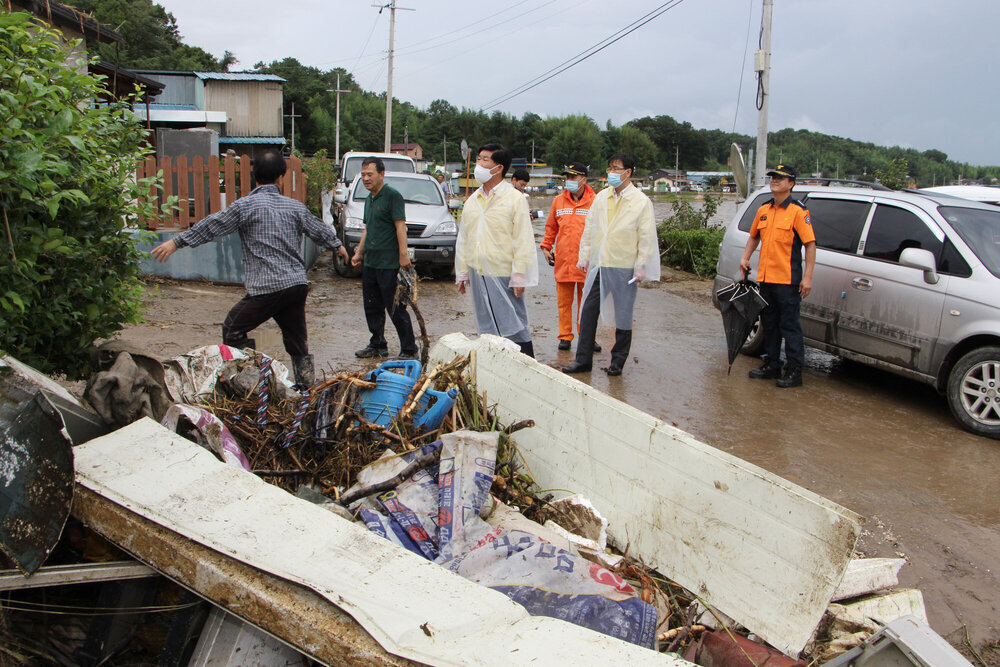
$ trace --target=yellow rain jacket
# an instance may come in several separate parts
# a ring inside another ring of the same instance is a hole
[[[596,195],[590,208],[580,243],[579,258],[580,263],[587,262],[590,269],[598,267],[633,269],[641,268],[644,272],[643,280],[660,280],[659,250],[652,201],[630,182],[617,199],[613,197],[614,188],[607,187]]]
[[[470,268],[483,276],[510,277],[510,287],[530,287],[538,284],[537,252],[527,202],[523,195],[505,181],[501,181],[487,197],[481,187],[467,200],[463,209],[456,246],[456,258],[455,262],[456,282],[468,280]]]

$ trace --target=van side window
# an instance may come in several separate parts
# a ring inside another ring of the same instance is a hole
[[[744,213],[739,223],[738,228],[744,232],[749,232],[758,209],[762,205],[773,198],[770,192],[765,191],[756,196],[750,206],[746,208]],[[792,198],[803,202],[803,194],[793,190],[791,194]]]
[[[898,263],[899,257],[903,249],[912,247],[926,249],[932,252],[940,264],[943,245],[920,218],[908,211],[897,207],[879,204],[872,219],[864,250],[864,256]]]
[[[829,250],[854,254],[856,253],[862,230],[871,206],[870,202],[817,198],[810,198],[807,204],[818,247]]]

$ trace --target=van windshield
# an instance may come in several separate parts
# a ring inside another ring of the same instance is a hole
[[[940,206],[938,211],[993,275],[1000,277],[1000,210],[995,211],[961,207]]]
[[[386,172],[404,172],[415,173],[414,163],[409,158],[388,158],[381,158]],[[344,174],[342,180],[346,183],[351,183],[361,170],[364,157],[360,156],[355,158],[351,158],[346,161],[344,167]]]
[[[395,177],[387,173],[383,182],[396,190],[402,195],[406,203],[410,203],[445,206],[441,191],[436,182],[429,178]],[[358,179],[353,198],[356,201],[363,201],[369,194],[362,181]]]

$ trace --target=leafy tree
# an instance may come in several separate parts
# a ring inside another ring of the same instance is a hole
[[[145,157],[143,129],[120,106],[92,103],[102,90],[98,80],[79,71],[55,31],[39,28],[27,13],[0,13],[0,40],[5,52],[0,64],[0,126],[0,210],[4,227],[0,246],[0,348],[46,372],[58,371],[74,377],[88,370],[87,348],[95,341],[139,320],[141,289],[137,237],[124,227],[139,217],[154,218],[153,204],[138,203],[154,184],[155,179],[134,180],[135,162]]]
[[[877,181],[889,188],[896,190],[908,188],[909,178],[908,174],[909,166],[906,160],[902,158],[893,159],[885,170],[881,169],[877,169],[875,173]]]
[[[659,151],[647,134],[639,129],[626,125],[620,130],[620,143],[618,149],[614,152],[622,152],[632,155],[637,164],[637,168],[647,172],[657,167]]]
[[[591,119],[585,116],[568,116],[557,120],[550,119],[547,123],[556,128],[545,146],[544,155],[546,162],[558,170],[571,162],[582,162],[594,169],[600,169],[605,163],[604,145],[599,128]]]
[[[227,50],[219,60],[201,48],[187,45],[183,43],[175,17],[161,6],[149,0],[69,0],[65,3],[92,15],[97,21],[111,26],[123,36],[123,45],[98,44],[95,40],[88,44],[88,50],[102,59],[130,68],[147,69],[225,71],[237,61],[235,55]]]

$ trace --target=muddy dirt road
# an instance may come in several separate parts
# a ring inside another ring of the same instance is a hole
[[[711,445],[745,459],[842,504],[868,518],[859,549],[867,556],[904,556],[912,562],[901,573],[903,585],[922,588],[933,628],[953,639],[959,627],[966,625],[975,644],[1000,638],[1000,486],[995,482],[1000,468],[1000,443],[963,432],[952,419],[944,402],[931,388],[808,350],[804,388],[784,390],[746,376],[757,360],[740,357],[727,377],[725,345],[720,318],[710,301],[710,282],[669,274],[665,282],[639,290],[633,351],[622,377],[609,378],[597,368],[607,363],[614,331],[602,328],[597,335],[605,350],[595,358],[595,372],[577,377],[638,408],[673,423]],[[127,329],[121,337],[163,359],[219,340],[222,321],[230,306],[244,294],[242,288],[201,283],[162,282],[149,285],[147,323]],[[352,352],[366,345],[368,337],[361,304],[361,282],[331,275],[328,252],[310,275],[313,285],[307,306],[311,350],[318,368],[360,366]],[[476,333],[466,300],[449,281],[421,281],[418,299],[432,339],[452,331]],[[538,362],[560,366],[572,360],[572,352],[557,352],[556,306],[551,271],[541,262],[541,285],[529,291],[528,306]],[[274,324],[267,324],[257,337],[286,362]],[[389,327],[390,353],[398,353],[398,341]]]

